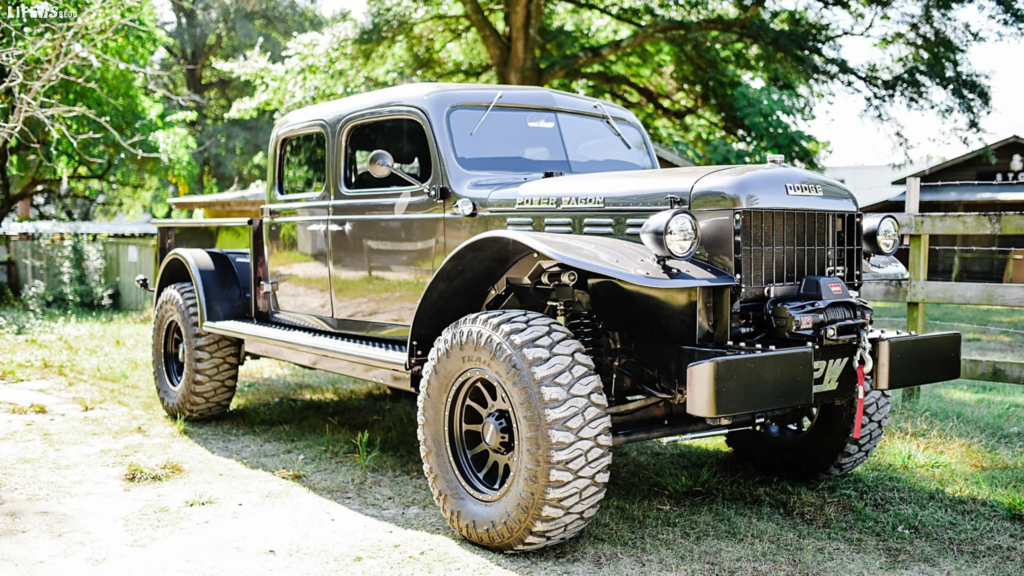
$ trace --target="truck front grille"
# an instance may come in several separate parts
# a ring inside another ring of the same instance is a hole
[[[742,210],[740,214],[740,242],[737,253],[738,273],[741,279],[742,299],[763,298],[768,296],[785,297],[795,295],[803,277],[810,275],[834,276],[843,280],[849,285],[859,284],[860,262],[862,257],[861,236],[861,219],[859,213],[779,210]]]

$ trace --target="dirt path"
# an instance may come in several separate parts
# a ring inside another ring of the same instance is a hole
[[[52,391],[48,381],[0,385],[0,402],[14,406],[45,406],[46,414],[14,414],[0,411],[0,549],[0,574],[262,574],[507,573],[482,557],[464,549],[452,538],[405,529],[364,515],[312,493],[297,484],[212,453],[166,426],[135,425],[129,409],[84,410],[70,398]],[[140,485],[127,484],[124,479],[126,461],[157,464],[166,459],[183,463],[185,471],[173,480]],[[188,503],[213,500],[203,506]]]

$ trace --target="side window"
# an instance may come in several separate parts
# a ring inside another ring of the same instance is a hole
[[[322,191],[326,184],[326,138],[322,132],[314,132],[286,138],[281,148],[281,161],[280,188],[282,194],[292,194]]]
[[[432,165],[428,137],[425,129],[419,121],[408,118],[394,118],[357,124],[348,133],[344,148],[344,187],[349,190],[362,190],[388,188],[405,188],[411,186],[407,181],[393,174],[384,178],[376,178],[367,171],[367,160],[371,152],[379,149],[387,151],[393,156],[396,167],[422,183],[428,182],[432,173]]]

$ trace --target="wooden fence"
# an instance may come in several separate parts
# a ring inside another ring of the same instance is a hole
[[[927,281],[929,234],[961,235],[1024,235],[1024,213],[909,213],[897,215],[903,233],[910,236],[908,268],[911,279],[907,282],[877,282],[865,283],[860,295],[867,300],[907,302],[907,330],[921,333],[925,332],[926,304],[930,303],[1016,307],[1024,308],[1024,284],[995,284]],[[962,359],[962,377],[968,379],[1019,384],[1024,384],[1024,362],[966,357]]]
[[[141,273],[151,279],[155,279],[156,261],[156,240],[151,237],[118,238],[106,237],[95,240],[102,245],[104,262],[104,279],[108,286],[116,287],[115,303],[118,310],[142,310],[152,303],[149,294],[138,289],[134,283],[134,278]],[[52,260],[35,240],[12,240],[11,245],[20,288],[23,289],[34,280],[38,280],[52,288],[59,276],[59,263]]]

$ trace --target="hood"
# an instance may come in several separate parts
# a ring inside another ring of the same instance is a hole
[[[689,209],[694,210],[756,208],[775,209],[839,211],[858,211],[858,204],[851,191],[842,183],[813,172],[784,165],[765,164],[731,167],[711,173],[694,184],[689,197]]]
[[[500,185],[491,192],[488,198],[487,208],[493,210],[514,209],[517,205],[568,210],[574,209],[565,202],[566,198],[584,200],[579,209],[589,211],[597,208],[592,199],[600,199],[604,209],[660,209],[669,207],[667,196],[676,196],[685,204],[693,186],[701,177],[719,170],[724,167],[692,167],[675,169],[614,172],[572,175],[537,179],[521,183]]]
[[[495,182],[496,186],[488,196],[487,208],[491,210],[509,210],[517,207],[537,210],[558,209],[562,211],[625,210],[657,210],[669,207],[668,195],[680,198],[679,206],[695,210],[759,208],[807,209],[837,211],[857,211],[857,205],[852,193],[840,183],[815,173],[782,165],[767,164],[747,166],[714,166],[584,174],[537,179],[524,182]],[[799,190],[808,191],[813,186],[814,195],[800,195]],[[822,195],[817,195],[818,185]]]

